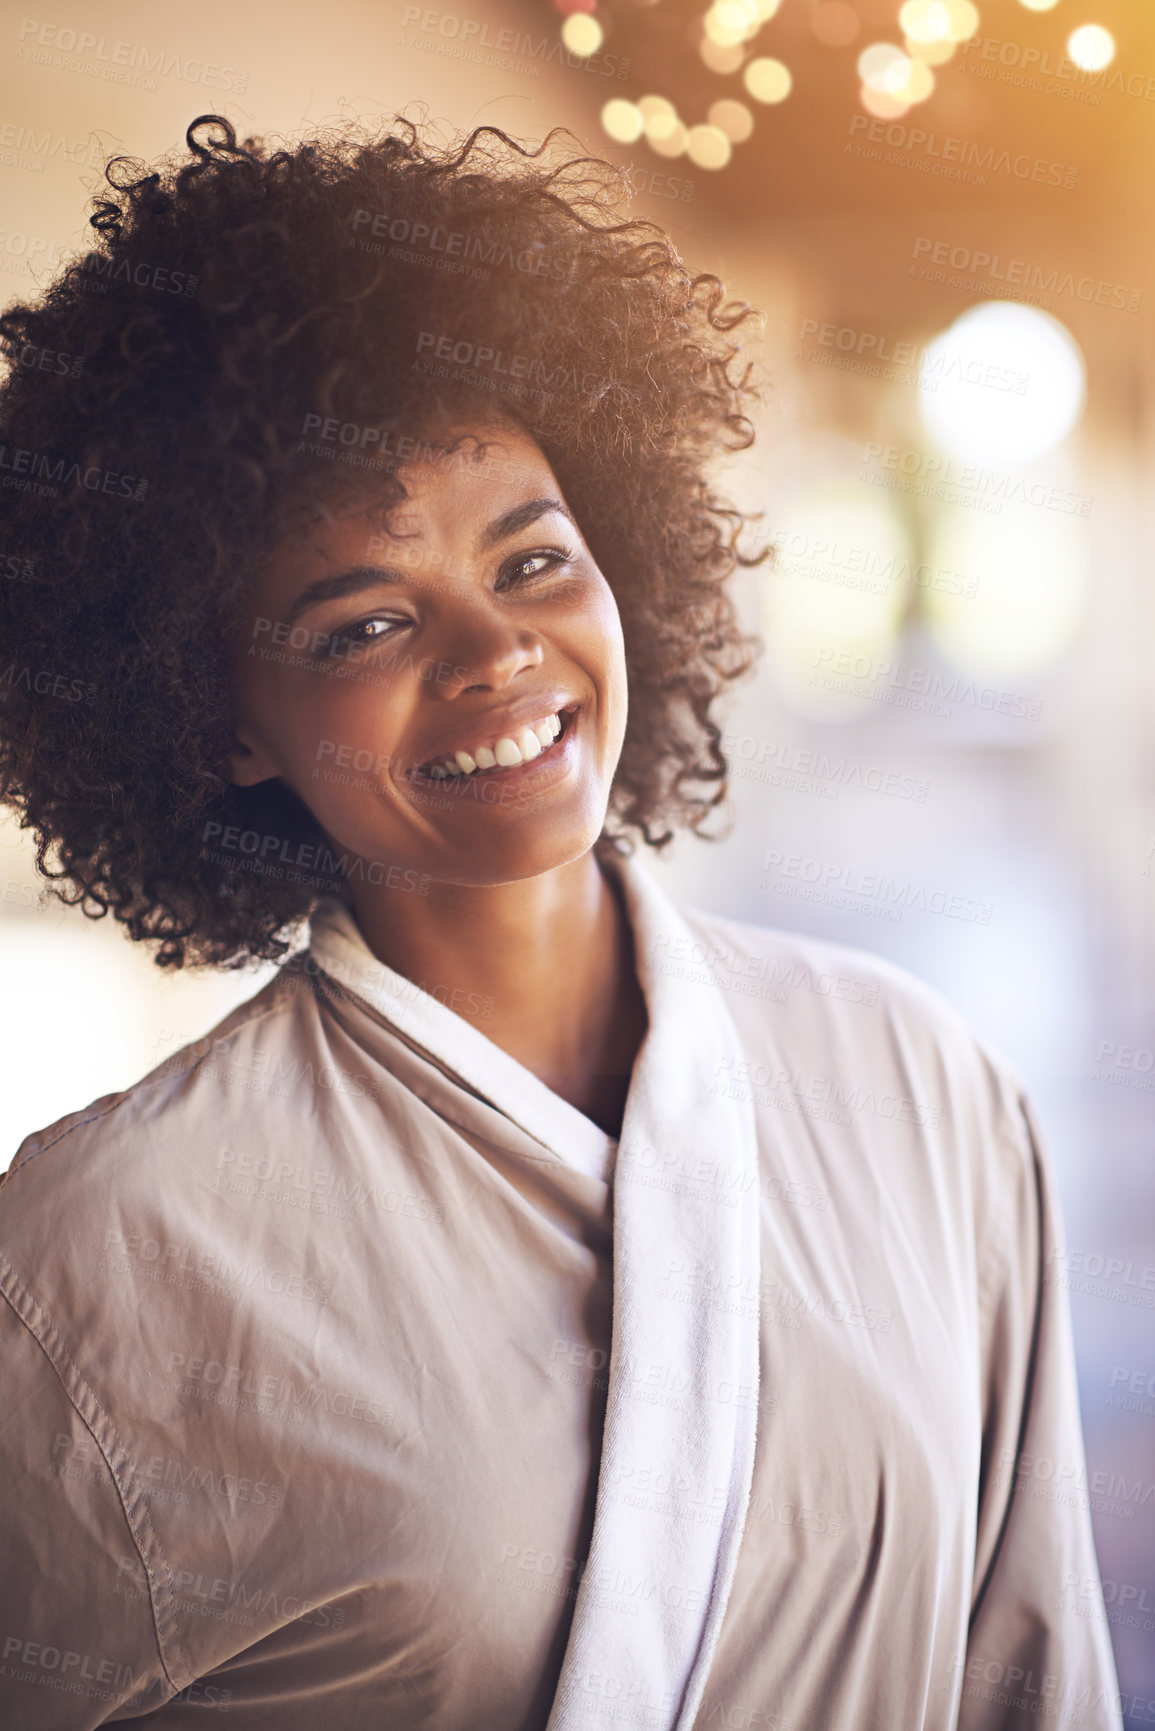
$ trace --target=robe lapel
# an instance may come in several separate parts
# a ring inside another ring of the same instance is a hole
[[[680,962],[661,972],[663,958],[695,956],[695,940],[675,906],[645,868],[633,859],[614,863],[625,891],[650,1025],[635,1066],[620,1140],[614,1184],[614,1311],[608,1401],[593,1534],[548,1731],[580,1731],[625,1724],[689,1731],[698,1707],[732,1583],[749,1498],[754,1459],[759,1379],[759,1187],[754,1119],[750,1103],[725,1097],[717,1085],[739,1054],[737,1032],[708,968]]]
[[[733,1579],[750,1491],[755,1448],[759,1370],[759,1185],[753,1110],[748,1101],[726,1097],[717,1084],[740,1056],[737,1032],[709,967],[673,959],[694,957],[696,941],[674,904],[638,859],[609,861],[622,884],[650,1024],[633,1071],[616,1162],[614,1142],[466,1021],[373,958],[345,907],[328,900],[313,917],[312,963],[353,991],[562,1161],[601,1178],[614,1172],[613,1327],[607,1410],[590,1553],[578,1588],[571,1630],[547,1731],[586,1731],[631,1723],[661,1731],[689,1731],[700,1701]]]

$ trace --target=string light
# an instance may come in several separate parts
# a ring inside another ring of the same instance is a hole
[[[647,139],[651,149],[657,154],[665,158],[673,158],[681,155],[687,150],[688,134],[685,126],[680,119],[674,122],[671,130],[657,137],[647,133]]]
[[[622,144],[633,144],[641,137],[644,130],[644,117],[636,104],[623,99],[613,99],[605,104],[601,112],[601,122],[604,130],[611,139]]]
[[[739,44],[725,45],[714,42],[711,38],[703,35],[699,48],[700,57],[708,69],[722,76],[728,76],[739,70],[745,58],[745,49]]]
[[[780,61],[771,57],[759,57],[748,64],[743,74],[743,81],[748,92],[755,100],[768,105],[780,103],[789,95],[792,88],[792,78],[788,68]]]
[[[754,131],[754,119],[749,109],[739,101],[727,98],[713,102],[708,112],[709,123],[723,132],[729,141],[734,144],[746,142]]]
[[[864,86],[877,93],[901,100],[899,93],[908,80],[912,63],[910,57],[892,43],[873,43],[863,50],[857,59],[857,70]]]
[[[585,12],[576,12],[567,17],[561,28],[562,41],[569,51],[586,59],[600,48],[604,40],[604,32],[597,20]]]
[[[1084,71],[1095,72],[1102,70],[1113,60],[1115,52],[1115,42],[1110,32],[1100,25],[1089,24],[1076,29],[1068,39],[1067,52],[1074,64]]]
[[[699,124],[690,128],[687,135],[686,152],[694,164],[703,169],[713,171],[722,170],[729,162],[732,155],[731,141],[717,125]]]

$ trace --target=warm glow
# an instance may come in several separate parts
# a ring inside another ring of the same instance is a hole
[[[705,15],[703,22],[703,29],[706,37],[720,47],[737,47],[745,38],[745,28],[727,23],[715,8]]]
[[[1070,59],[1081,69],[1088,72],[1097,72],[1109,65],[1115,55],[1115,42],[1109,31],[1100,25],[1090,24],[1076,29],[1068,39],[1067,50]]]
[[[686,151],[692,162],[700,168],[712,171],[720,170],[729,163],[732,153],[731,141],[718,126],[710,124],[699,124],[690,128],[687,136]]]
[[[857,60],[857,69],[864,86],[881,94],[897,96],[909,78],[913,61],[900,49],[892,43],[874,43],[862,51]]]
[[[921,59],[912,59],[907,62],[910,69],[905,83],[897,89],[887,93],[904,104],[912,105],[927,100],[935,88],[934,74],[930,66]]]
[[[710,71],[723,76],[731,75],[740,69],[746,53],[740,44],[722,45],[704,36],[699,46],[699,54],[704,64]]]
[[[941,0],[950,16],[949,36],[952,41],[959,42],[965,41],[977,34],[980,23],[980,17],[977,7],[969,0]]]
[[[922,421],[941,448],[964,462],[981,462],[992,467],[1028,462],[1058,444],[1078,421],[1085,398],[1085,371],[1081,353],[1069,331],[1056,319],[1038,309],[1013,302],[985,302],[970,309],[927,347],[922,361],[919,396]]]
[[[904,42],[905,50],[911,58],[932,66],[942,65],[949,61],[955,52],[956,44],[950,40],[931,42],[921,42],[907,37]]]
[[[859,91],[859,100],[861,105],[867,112],[880,119],[891,120],[899,119],[908,112],[908,103],[863,84]]]
[[[914,41],[930,43],[951,39],[951,18],[949,8],[940,0],[906,0],[899,12],[899,23],[906,35]]]
[[[779,60],[769,57],[761,57],[751,61],[745,69],[743,79],[748,93],[756,100],[765,104],[776,104],[786,99],[792,88],[792,78],[788,68]]]
[[[928,554],[930,567],[959,573],[975,582],[973,592],[927,588],[922,608],[932,635],[948,661],[971,676],[995,679],[1028,676],[1054,663],[1075,641],[1084,617],[1087,597],[1088,552],[1083,521],[1046,510],[1019,507],[996,516],[962,508],[946,509],[934,524]]]
[[[583,58],[592,55],[600,48],[604,40],[604,32],[598,21],[587,13],[575,13],[566,19],[561,30],[562,41],[569,51]]]
[[[873,710],[857,693],[834,690],[814,678],[815,671],[845,651],[871,662],[891,656],[909,591],[907,576],[913,568],[913,551],[903,517],[892,501],[866,482],[856,480],[833,480],[810,485],[782,512],[773,535],[776,550],[773,566],[760,573],[763,623],[769,661],[781,696],[798,712],[823,720],[853,719]]]
[[[644,119],[641,111],[634,103],[621,99],[613,99],[605,104],[600,115],[603,128],[610,138],[619,143],[632,144],[640,138],[644,129]]]
[[[672,137],[680,123],[674,105],[666,98],[654,95],[645,95],[638,100],[637,107],[642,117],[644,131],[648,141],[652,144]]]
[[[753,133],[754,121],[751,112],[743,103],[732,99],[722,99],[713,103],[708,112],[708,119],[711,126],[720,130],[732,144],[746,142]],[[692,144],[689,152],[693,156]]]
[[[1058,0],[1020,0],[1020,4],[1029,10],[1036,12],[1042,12],[1051,10],[1058,4]]]
[[[657,154],[667,158],[674,158],[684,153],[687,147],[688,137],[687,129],[680,120],[675,120],[672,129],[656,137],[647,130],[647,140],[651,149]]]

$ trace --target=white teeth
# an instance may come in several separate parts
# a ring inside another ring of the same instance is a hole
[[[514,767],[524,762],[532,761],[560,735],[563,723],[556,712],[532,727],[526,726],[516,737],[504,736],[497,741],[494,747],[478,746],[474,753],[458,749],[453,755],[430,765],[427,772],[432,778],[443,779],[459,774],[468,776],[478,770],[486,770],[498,767]]]

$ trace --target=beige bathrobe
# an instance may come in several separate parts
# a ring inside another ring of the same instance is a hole
[[[748,1731],[981,1731],[1043,1724],[1116,1731],[1122,1721],[1106,1624],[1086,1586],[1096,1571],[1065,1294],[1053,1176],[1014,1072],[917,979],[867,954],[677,908],[638,858],[619,864],[651,1024],[632,1076],[620,1146],[485,1037],[485,1002],[453,1005],[376,962],[338,901],[317,910],[310,951],[207,1036],[141,1081],[26,1140],[0,1188],[0,1724],[15,1731],[70,1731],[125,1721],[196,1727],[215,1711],[236,1731]]]

